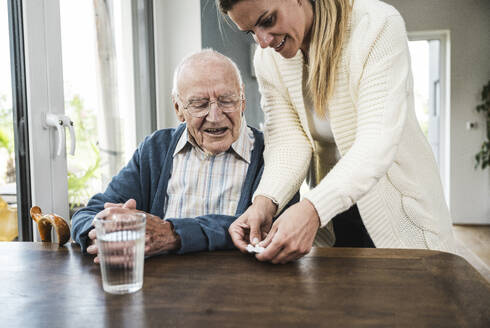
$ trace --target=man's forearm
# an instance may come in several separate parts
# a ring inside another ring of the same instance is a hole
[[[169,218],[165,220],[170,222],[173,224],[176,234],[180,236],[180,246],[178,249],[178,253],[180,254],[199,251],[212,251],[220,249],[232,249],[234,246],[229,235],[228,230],[229,226],[236,218],[236,216],[219,215],[214,214],[191,218]]]

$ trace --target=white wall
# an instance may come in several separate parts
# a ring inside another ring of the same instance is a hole
[[[173,72],[175,68],[183,57],[187,54],[201,49],[201,19],[200,0],[187,0],[183,1],[169,0],[153,2],[154,12],[155,52],[156,69],[157,109],[157,129],[173,127],[179,124],[172,106],[171,95]]]
[[[480,94],[483,86],[490,78],[490,0],[384,0],[397,8],[404,18],[408,31],[443,30],[450,29],[450,56],[451,60],[450,69],[450,175],[450,208],[454,223],[483,223],[490,224],[490,181],[489,170],[474,169],[474,156],[480,148],[485,135],[485,122],[482,115],[477,113],[475,108],[480,102]],[[476,130],[466,130],[466,122],[479,122]]]

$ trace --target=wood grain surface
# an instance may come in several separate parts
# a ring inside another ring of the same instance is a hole
[[[373,249],[331,249],[315,248],[308,256],[294,263],[279,265],[258,262],[254,257],[234,251],[159,256],[145,260],[144,286],[141,291],[128,295],[112,295],[103,293],[99,266],[92,263],[91,257],[81,255],[79,248],[73,244],[63,247],[48,243],[0,243],[0,327],[284,327],[490,327],[490,285],[463,259],[454,255],[434,251]]]

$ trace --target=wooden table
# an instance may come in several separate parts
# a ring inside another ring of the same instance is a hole
[[[490,327],[490,285],[464,259],[453,255],[434,251],[369,249],[315,249],[306,257],[294,263],[279,265],[258,262],[253,257],[233,251],[162,256],[145,260],[144,289],[131,295],[112,295],[103,293],[99,266],[92,264],[90,257],[81,255],[78,247],[70,245],[62,248],[50,243],[0,243],[0,327],[7,327],[142,327],[146,326],[173,327],[314,327],[324,326],[337,327],[373,326],[378,327]]]

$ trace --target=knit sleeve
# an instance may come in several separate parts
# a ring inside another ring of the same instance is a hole
[[[366,58],[363,62],[362,70],[357,86],[352,87],[357,95],[356,109],[357,113],[357,128],[354,143],[342,158],[324,178],[317,187],[308,192],[305,197],[313,203],[320,217],[322,226],[326,225],[335,215],[348,209],[361,198],[384,176],[394,160],[402,134],[405,125],[411,80],[410,65],[407,38],[403,19],[398,15],[393,15],[386,18],[373,41],[369,46]],[[367,49],[359,49],[359,45],[353,44],[354,56],[358,56]]]
[[[264,138],[265,142],[264,159],[264,171],[259,185],[253,197],[263,195],[273,200],[278,206],[278,214],[299,189],[306,175],[310,162],[312,151],[311,145],[301,125],[300,120],[289,99],[286,88],[282,82],[275,63],[271,55],[266,53],[267,50],[258,49],[254,59],[254,64],[261,95],[261,104],[265,117],[265,125]],[[289,72],[281,72],[283,76]],[[291,78],[302,78],[295,76]]]

